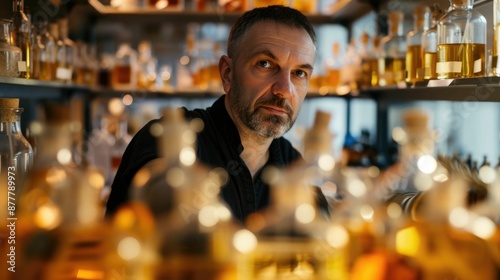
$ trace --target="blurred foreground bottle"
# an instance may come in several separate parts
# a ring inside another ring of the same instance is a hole
[[[18,65],[18,69],[22,78],[31,79],[31,40],[30,42],[31,34],[31,24],[28,17],[24,12],[24,0],[13,0],[13,8],[12,23],[10,29],[10,42],[14,45],[20,48],[22,52],[22,58]]]
[[[436,71],[439,79],[467,78],[485,76],[486,49],[487,31],[486,20],[484,16],[477,11],[473,10],[473,0],[451,0],[451,10],[444,15],[439,21],[437,27],[438,40],[437,61]]]
[[[0,22],[0,76],[9,77],[19,77],[20,73],[18,64],[22,61],[22,52],[20,48],[10,43],[10,38],[9,31],[11,27],[11,21],[2,19]]]
[[[378,66],[379,80],[379,85],[382,86],[391,85],[405,80],[406,75],[405,74],[406,39],[403,33],[403,24],[404,14],[399,11],[394,11],[389,14],[388,22],[389,28],[389,34],[381,39],[380,45],[381,51],[381,55]]]
[[[161,157],[145,165],[134,177],[131,192],[131,203],[127,206],[131,209],[147,209],[141,216],[151,216],[154,221],[154,232],[141,241],[144,245],[153,243],[154,253],[158,260],[154,270],[155,279],[236,279],[236,256],[232,241],[237,228],[233,223],[231,212],[219,198],[220,187],[227,181],[227,173],[221,168],[210,170],[196,161],[196,133],[192,128],[197,127],[196,132],[203,126],[197,118],[189,123],[184,119],[183,110],[169,108],[164,111],[161,122],[151,126],[151,133],[159,138],[158,144]]]

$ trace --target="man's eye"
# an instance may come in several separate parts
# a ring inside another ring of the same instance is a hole
[[[269,61],[263,60],[264,61],[259,61],[257,64],[262,67],[264,68],[268,68],[272,66],[271,65]]]
[[[296,70],[295,73],[295,75],[302,78],[307,77],[307,73],[304,71],[300,70]]]

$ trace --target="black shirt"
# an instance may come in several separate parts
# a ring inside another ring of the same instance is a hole
[[[224,101],[225,95],[214,102],[212,106],[206,109],[197,109],[190,111],[184,108],[186,119],[200,118],[204,123],[204,130],[197,135],[197,156],[198,160],[212,168],[221,167],[225,169],[229,176],[228,182],[221,188],[221,195],[237,220],[244,221],[248,215],[264,208],[269,204],[269,187],[263,182],[260,170],[253,180],[249,170],[244,162],[240,157],[243,148],[239,134],[236,127],[225,108]],[[156,138],[150,134],[150,126],[159,120],[152,120],[136,134],[125,151],[119,168],[112,184],[111,192],[107,204],[107,215],[113,214],[121,204],[127,201],[131,181],[138,170],[148,162],[159,157],[157,147]],[[267,166],[284,167],[297,160],[303,160],[300,154],[286,138],[281,137],[273,140],[269,149],[269,158],[262,170]],[[326,201],[318,190],[320,208],[327,208]]]

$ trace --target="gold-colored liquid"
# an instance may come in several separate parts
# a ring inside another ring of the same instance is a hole
[[[26,64],[26,71],[20,71],[20,77],[28,79],[32,78],[31,77],[31,46],[30,41],[29,34],[22,32],[15,31],[11,31],[10,34],[12,44],[20,48],[22,52],[22,59]]]
[[[379,85],[382,86],[391,85],[401,81],[405,81],[405,58],[381,58],[378,60],[379,80]]]
[[[129,65],[117,65],[113,67],[112,76],[112,84],[113,86],[120,85],[129,85],[131,82],[131,77],[132,73],[131,66]]]
[[[76,72],[76,83],[79,84],[88,85],[92,85],[96,84],[96,75],[94,70],[88,67],[79,67]]]
[[[481,77],[485,76],[485,44],[443,44],[438,45],[437,58],[437,64],[436,69],[438,78],[441,79],[460,78]]]
[[[266,7],[270,5],[282,5],[287,6],[288,1],[282,0],[254,0],[254,6],[255,8],[260,7]]]
[[[327,82],[328,82],[327,86],[334,88],[338,87],[340,82],[340,69],[329,69],[328,72]]]
[[[422,49],[421,45],[407,46],[406,59],[406,82],[413,83],[423,80],[424,74],[422,65]]]
[[[378,59],[374,58],[368,58],[370,59],[363,60],[362,63],[362,70],[361,85],[365,87],[375,86],[378,85]]]
[[[302,13],[311,14],[314,12],[316,11],[314,11],[315,5],[314,7],[315,1],[316,0],[292,0],[291,3],[292,7],[302,12]]]
[[[424,52],[423,60],[424,70],[424,79],[437,79],[436,66],[437,57],[437,53]]]

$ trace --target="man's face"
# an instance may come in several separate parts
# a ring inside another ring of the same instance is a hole
[[[296,119],[303,101],[307,93],[316,51],[314,44],[306,31],[301,29],[292,28],[272,22],[260,22],[252,26],[239,44],[239,51],[232,59],[232,70],[229,91],[225,87],[233,115],[237,118],[236,123],[244,126],[264,139],[280,137],[292,127]]]

